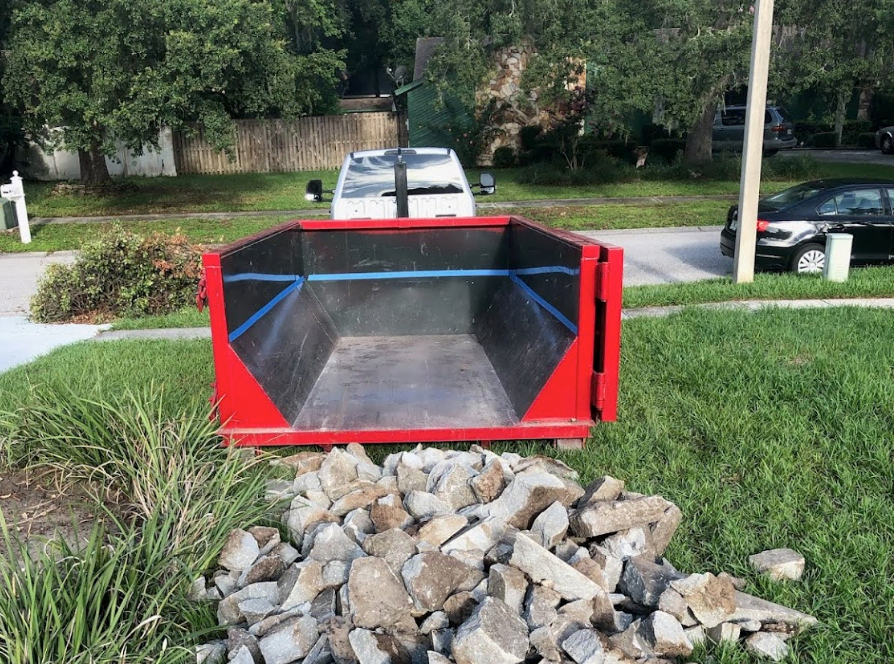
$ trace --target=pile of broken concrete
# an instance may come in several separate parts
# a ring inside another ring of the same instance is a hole
[[[324,453],[304,452],[280,461],[295,472],[295,480],[273,482],[269,497],[292,501],[282,520],[290,541],[282,541],[277,528],[257,527],[232,532],[218,560],[221,569],[195,583],[193,598],[217,603],[218,622],[227,628],[228,639],[199,647],[198,664],[229,661],[235,664],[515,664],[525,661],[588,664],[673,660],[687,656],[700,641],[741,641],[751,652],[778,660],[788,652],[787,640],[816,619],[738,591],[739,580],[724,574],[684,574],[662,556],[681,519],[680,509],[662,497],[627,492],[622,481],[605,476],[582,488],[575,471],[555,459],[498,454],[474,446],[469,452],[427,448],[393,454],[379,467],[359,445]]]

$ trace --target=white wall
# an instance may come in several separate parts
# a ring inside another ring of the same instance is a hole
[[[112,176],[177,176],[174,158],[172,134],[170,128],[164,128],[159,137],[160,151],[156,152],[146,147],[141,155],[135,155],[119,144],[115,158],[106,158],[107,165]],[[28,163],[25,169],[29,176],[42,180],[80,180],[80,167],[77,153],[63,150],[48,153],[33,143],[20,161]]]

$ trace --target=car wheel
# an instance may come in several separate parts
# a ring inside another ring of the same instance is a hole
[[[822,273],[824,269],[825,259],[825,250],[824,246],[815,243],[811,243],[803,246],[796,252],[793,258],[791,267],[793,272],[800,274]]]
[[[886,154],[890,154],[894,153],[894,141],[890,135],[884,135],[881,139],[881,149],[882,153]]]

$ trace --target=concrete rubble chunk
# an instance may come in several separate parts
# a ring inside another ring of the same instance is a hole
[[[798,580],[803,573],[805,565],[805,558],[800,554],[792,549],[782,548],[778,549],[768,550],[748,557],[749,562],[755,570],[774,581],[791,580]]]
[[[603,476],[593,481],[584,489],[584,493],[575,505],[579,509],[588,506],[593,503],[599,501],[616,501],[624,489],[625,483],[621,480],[608,476]]]
[[[514,566],[502,564],[495,564],[490,567],[488,579],[487,594],[503,601],[516,613],[521,614],[524,606],[524,602],[528,587],[528,582],[523,572]]]
[[[395,528],[403,529],[413,523],[413,519],[410,514],[406,511],[398,501],[394,500],[394,496],[390,495],[380,499],[373,503],[370,509],[370,517],[376,528],[376,532],[380,533]]]
[[[443,608],[451,625],[460,625],[470,616],[479,603],[469,591],[460,591],[445,600]]]
[[[676,531],[682,519],[682,512],[675,504],[668,502],[668,505],[660,519],[650,527],[650,538],[653,554],[657,556],[663,555],[673,535]]]
[[[516,536],[514,552],[509,562],[523,571],[536,583],[546,583],[566,600],[591,599],[600,592],[604,592],[600,586],[567,564],[525,535],[520,533]]]
[[[672,615],[659,611],[655,611],[642,621],[640,628],[640,632],[653,651],[660,656],[671,657],[687,656],[692,653],[693,647],[684,632],[682,625]]]
[[[555,591],[541,585],[534,584],[529,587],[525,600],[523,615],[528,626],[531,630],[550,625],[558,616],[557,608],[563,598]]]
[[[685,627],[690,627],[696,625],[698,621],[689,609],[688,604],[681,594],[669,586],[661,595],[658,602],[658,609],[672,615]]]
[[[613,556],[623,561],[640,556],[647,556],[650,552],[650,543],[648,539],[647,528],[637,527],[617,532],[603,540],[601,546]]]
[[[562,641],[560,647],[578,664],[603,664],[606,660],[606,648],[598,632],[592,629],[581,629],[576,631]]]
[[[449,628],[450,623],[445,611],[436,611],[427,617],[422,623],[419,630],[421,634],[428,634],[435,630]]]
[[[728,620],[734,622],[749,619],[757,620],[763,623],[776,623],[791,626],[795,633],[804,628],[814,625],[818,622],[816,618],[807,614],[737,591],[734,595],[735,610]]]
[[[479,503],[489,503],[496,499],[502,492],[505,488],[507,483],[502,461],[496,458],[489,462],[479,474],[470,480],[470,485]]]
[[[557,459],[540,455],[533,455],[533,456],[521,458],[517,463],[511,466],[514,473],[518,474],[528,472],[546,472],[562,479],[577,481],[579,477],[578,472],[563,462]]]
[[[408,559],[416,553],[416,543],[413,538],[404,531],[399,529],[391,529],[368,537],[362,545],[368,555],[378,557],[384,560],[392,571],[399,577],[404,564]]]
[[[343,521],[342,528],[349,537],[357,543],[362,545],[369,535],[375,533],[375,526],[369,516],[369,511],[364,509],[357,509],[347,514]]]
[[[322,489],[331,500],[335,501],[348,493],[353,482],[358,479],[357,468],[359,461],[355,456],[338,448],[333,448],[323,461],[318,472]]]
[[[236,627],[232,627],[227,629],[227,642],[226,647],[228,651],[232,653],[244,648],[248,651],[251,658],[249,661],[252,664],[256,661],[260,661],[261,655],[258,638],[245,629]]]
[[[562,541],[568,531],[569,523],[567,510],[560,502],[555,502],[536,517],[531,528],[531,532],[537,539],[542,547],[549,549],[555,548],[558,543]]]
[[[492,597],[487,597],[458,629],[454,638],[452,651],[457,664],[517,664],[523,661],[528,649],[528,630],[524,622],[504,602]]]
[[[422,613],[427,613],[441,610],[446,599],[456,590],[458,586],[468,579],[475,570],[454,558],[439,552],[426,552],[415,555],[404,564],[402,574],[404,584],[414,603],[416,609]]]
[[[476,504],[478,501],[470,485],[470,481],[474,475],[468,468],[460,463],[452,463],[453,460],[446,460],[434,468],[429,475],[426,490],[433,494],[449,506],[448,511],[455,511],[468,506]]]
[[[278,581],[278,590],[280,599],[281,609],[286,611],[313,600],[325,587],[322,577],[323,563],[311,560],[293,564]]]
[[[445,656],[435,651],[427,651],[427,660],[428,664],[452,664],[452,660]]]
[[[210,643],[196,646],[196,664],[222,664],[226,660],[227,648],[226,642],[218,641]]]
[[[234,653],[234,655],[229,659],[229,664],[255,664],[257,660],[248,646],[243,645],[236,648],[229,648],[229,652]]]
[[[221,551],[218,561],[220,566],[232,571],[243,571],[252,565],[258,557],[260,549],[257,541],[249,532],[239,529],[234,529],[229,535]]]
[[[396,469],[397,485],[400,492],[405,495],[413,491],[426,491],[428,476],[423,470],[411,467],[403,463],[398,463]]]
[[[570,515],[571,530],[580,537],[591,538],[657,522],[663,515],[668,504],[666,500],[658,495],[627,500],[597,502],[576,510]]]
[[[741,633],[741,627],[736,623],[724,622],[706,629],[706,637],[713,643],[718,644],[724,642],[734,643],[738,641]]]
[[[352,565],[347,586],[353,623],[358,627],[369,629],[383,628],[387,631],[413,632],[416,628],[416,624],[411,614],[413,603],[402,582],[392,571],[384,560],[373,557],[356,559]]]
[[[243,600],[238,603],[238,608],[244,620],[250,625],[259,622],[279,609],[267,599],[261,598],[257,599],[249,599]]]
[[[355,510],[367,508],[375,501],[390,493],[387,487],[372,482],[358,481],[352,484],[352,490],[341,497],[333,503],[329,510],[333,515],[341,517]]]
[[[446,553],[457,551],[488,551],[503,539],[509,530],[507,523],[502,518],[490,517],[470,527],[460,531],[452,538],[442,545],[441,550]]]
[[[301,616],[288,619],[273,629],[260,639],[259,645],[265,664],[289,664],[306,656],[317,641],[319,634],[316,620],[309,616]]]
[[[238,580],[237,584],[241,587],[259,582],[268,581],[275,581],[281,576],[287,565],[283,559],[278,555],[274,554],[260,556],[250,567],[243,571]]]
[[[447,541],[461,530],[468,526],[468,520],[463,516],[456,514],[445,514],[433,517],[421,525],[416,535],[417,539],[421,542],[425,542],[437,548]]]
[[[745,649],[750,653],[776,661],[780,661],[788,655],[789,649],[788,645],[780,638],[774,634],[763,632],[757,632],[745,639]]]
[[[534,518],[550,505],[557,501],[567,507],[580,497],[583,489],[571,482],[570,483],[545,471],[537,472],[526,471],[515,476],[498,498],[489,503],[479,506],[479,516],[488,516],[500,518],[511,526],[521,529],[529,528]]]
[[[415,519],[419,521],[425,520],[437,515],[448,514],[454,513],[454,509],[443,500],[431,493],[423,491],[412,491],[404,497],[403,505],[407,512]]]
[[[731,620],[736,607],[733,586],[728,580],[719,579],[712,574],[693,574],[683,578],[671,581],[670,586],[682,595],[689,609],[698,621],[708,629],[728,620]]]
[[[332,523],[325,526],[315,537],[308,557],[313,560],[327,562],[333,560],[340,560],[348,562],[366,555],[362,548],[355,542],[348,537],[337,523]]]
[[[272,466],[283,466],[292,469],[294,472],[293,476],[297,477],[312,471],[318,471],[323,462],[326,457],[326,453],[316,452],[301,452],[285,457],[273,458],[270,462]]]
[[[680,577],[676,570],[653,562],[643,557],[636,557],[628,560],[625,566],[619,586],[620,590],[635,602],[646,607],[657,608],[662,594],[670,585],[671,581]]]
[[[399,641],[392,636],[385,634],[378,634],[362,628],[358,628],[351,631],[349,635],[349,642],[360,664],[410,664],[410,657]]]

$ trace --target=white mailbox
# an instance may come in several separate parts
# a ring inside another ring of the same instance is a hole
[[[16,213],[18,221],[18,225],[21,241],[26,244],[31,242],[31,237],[22,178],[19,176],[18,171],[13,171],[10,183],[6,185],[0,185],[0,197],[13,201],[16,206]]]

